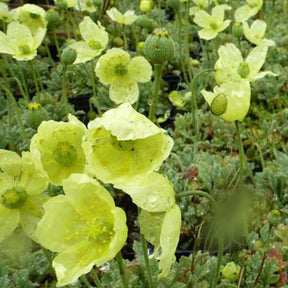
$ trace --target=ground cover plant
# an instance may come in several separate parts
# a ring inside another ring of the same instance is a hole
[[[94,0],[14,1],[2,0],[0,4],[0,116],[0,287],[67,287],[140,287],[245,288],[288,287],[287,265],[288,257],[288,149],[287,145],[288,121],[287,99],[288,83],[288,41],[287,28],[288,0],[134,0]]]

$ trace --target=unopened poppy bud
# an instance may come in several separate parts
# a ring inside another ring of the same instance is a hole
[[[234,262],[230,262],[225,265],[225,266],[221,271],[221,276],[225,279],[227,279],[231,281],[232,282],[237,281],[239,277],[240,273],[240,266],[235,264]]]
[[[66,47],[63,51],[61,55],[60,59],[63,65],[69,65],[73,64],[73,63],[76,59],[77,58],[77,54],[76,50],[68,47]]]
[[[119,37],[115,37],[112,42],[113,42],[113,44],[117,47],[121,47],[125,44],[124,43],[123,39]]]
[[[60,16],[58,12],[52,9],[49,9],[46,14],[46,19],[48,22],[48,28],[52,29],[57,27],[61,23]]]
[[[147,59],[151,62],[155,64],[160,64],[170,60],[173,58],[175,51],[175,47],[174,42],[168,31],[164,28],[157,28],[152,31],[152,32],[148,37],[145,42],[144,47],[144,53]]]
[[[151,11],[153,8],[154,4],[152,0],[141,0],[140,5],[140,10],[145,13]]]
[[[42,108],[40,103],[34,102],[27,104],[27,109],[24,113],[24,119],[25,123],[27,126],[36,130],[41,123],[43,121],[48,120],[48,115],[45,109]]]
[[[232,31],[233,36],[235,36],[237,38],[241,38],[243,34],[243,28],[241,23],[237,23],[237,22],[233,24]]]
[[[250,72],[249,64],[246,62],[241,62],[239,66],[237,72],[242,78],[247,78],[249,76]]]
[[[227,97],[223,94],[218,94],[213,100],[210,106],[212,113],[218,116],[224,114],[227,108],[227,102],[228,104]]]
[[[67,9],[68,5],[68,3],[64,0],[58,0],[56,4],[56,6],[59,10],[63,10]]]

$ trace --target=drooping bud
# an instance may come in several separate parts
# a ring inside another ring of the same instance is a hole
[[[218,94],[213,100],[210,106],[212,113],[218,116],[224,114],[227,108],[228,100],[227,102],[227,97],[223,94]]]
[[[246,62],[241,62],[239,66],[237,72],[242,78],[247,78],[249,76],[250,72],[249,64]]]
[[[1,202],[3,206],[9,209],[15,209],[19,208],[24,204],[27,199],[27,194],[25,190],[21,187],[17,187],[19,186],[12,188],[5,191],[1,196]]]
[[[152,31],[152,32],[148,37],[145,42],[144,47],[144,53],[147,59],[151,62],[155,64],[160,64],[170,60],[173,58],[175,51],[175,47],[174,42],[168,31],[164,28],[157,28]]]
[[[73,63],[76,59],[77,58],[77,54],[76,50],[69,47],[66,47],[61,54],[61,55],[60,59],[63,65],[69,65],[73,64]]]

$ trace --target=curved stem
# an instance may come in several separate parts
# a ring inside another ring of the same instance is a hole
[[[103,115],[102,114],[101,108],[98,100],[96,89],[95,77],[94,68],[92,62],[90,64],[91,68],[90,71],[92,87],[93,95],[93,104],[95,104],[97,111],[99,116]]]
[[[245,155],[243,145],[241,138],[240,126],[239,121],[235,121],[238,144],[239,160],[239,186],[241,187],[243,186],[244,174],[244,164],[245,158],[244,160]]]
[[[152,274],[150,263],[148,255],[147,244],[143,234],[141,234],[141,242],[143,254],[144,259],[147,270],[149,286],[149,288],[153,288],[154,287],[153,283]]]
[[[164,65],[163,63],[161,64],[156,64],[154,65],[155,69],[155,78],[153,96],[152,103],[150,107],[149,115],[149,119],[154,122],[155,118],[155,112],[158,101],[158,97],[160,85],[161,78]]]
[[[98,288],[103,288],[103,285],[102,285],[100,280],[97,274],[93,268],[90,273],[91,276],[93,280],[97,287]]]
[[[217,283],[219,278],[219,273],[220,271],[223,254],[224,248],[224,241],[222,232],[220,230],[218,238],[218,246],[217,261],[216,268],[214,276],[213,281],[211,288],[216,288]],[[194,195],[206,197],[210,202],[214,209],[216,215],[217,212],[218,214],[219,208],[215,200],[209,193],[202,191],[192,191],[190,192],[178,193],[176,196],[177,198],[189,196],[196,196]]]

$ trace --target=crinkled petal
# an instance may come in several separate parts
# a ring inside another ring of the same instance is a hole
[[[163,162],[169,155],[173,145],[172,139],[167,135],[162,132],[143,139],[138,139],[134,141],[122,143],[120,142],[106,130],[102,128],[97,128],[88,131],[87,139],[83,145],[86,152],[89,167],[96,177],[105,183],[114,183],[124,181],[129,181],[130,177],[158,170]]]
[[[201,89],[201,93],[208,104],[210,106],[212,102],[216,96],[213,92],[206,91],[204,88],[202,91]]]
[[[84,174],[72,174],[70,177],[63,181],[63,187],[65,194],[69,200],[76,212],[80,215],[82,219],[88,222],[93,218],[98,217],[98,218],[105,217],[107,221],[113,222],[111,217],[113,217],[105,212],[111,209],[115,206],[112,197],[104,187],[99,184],[96,180]]]
[[[234,121],[238,120],[241,121],[244,119],[248,112],[250,105],[251,91],[249,81],[245,79],[235,82],[229,82],[225,83],[219,87],[219,94],[224,94],[228,97],[227,107],[225,113],[220,116],[222,118],[227,121]]]
[[[4,240],[15,230],[19,223],[20,219],[20,215],[18,209],[8,209],[3,206],[0,203],[0,242],[2,242]]]
[[[96,57],[101,54],[102,51],[100,50],[95,50],[90,47],[85,41],[78,41],[80,42],[76,42],[68,46],[71,48],[75,49],[75,50],[77,53],[77,57],[73,64],[85,63],[89,61],[90,61]]]
[[[273,76],[277,76],[279,75],[270,71],[263,71],[265,72],[260,72],[249,78],[250,82],[256,81],[266,76],[267,75]]]
[[[208,29],[203,29],[199,31],[198,30],[198,34],[200,38],[205,40],[209,40],[213,39],[217,37],[218,33],[216,30]]]
[[[9,37],[2,32],[0,30],[0,53],[8,54],[12,55],[16,53],[16,51],[17,51],[14,43],[9,40]]]
[[[220,23],[223,22],[224,18],[224,14],[225,10],[230,10],[231,8],[231,7],[225,4],[221,5],[219,5],[215,6],[212,10],[212,16],[214,20],[215,18],[216,23]]]
[[[193,21],[199,26],[207,29],[211,29],[210,24],[211,20],[213,20],[213,19],[210,14],[203,10],[200,10],[195,13],[194,21],[193,19]]]
[[[88,42],[92,39],[93,39],[101,44],[102,48],[101,50],[105,49],[108,43],[109,39],[108,34],[105,30],[105,29],[101,24],[99,21],[97,24],[90,18],[91,17],[85,16],[83,20],[79,25],[80,32],[83,39],[87,42]]]
[[[149,173],[151,174],[140,175],[130,179],[130,181],[122,183],[117,183],[113,185],[117,188],[122,190],[126,193],[130,195],[134,203],[139,207],[149,212],[160,212],[167,211],[175,202],[174,191],[173,184],[164,176],[155,172]]]
[[[162,131],[161,128],[157,127],[155,124],[142,114],[137,112],[129,103],[125,103],[115,108],[111,109],[104,113],[101,117],[89,122],[88,127],[89,129],[94,128],[98,128],[102,126],[107,130],[111,132],[112,135],[116,136],[118,140],[134,140],[148,137],[156,134]]]
[[[36,242],[38,241],[35,234],[37,226],[38,223],[44,214],[44,210],[43,205],[49,198],[49,196],[42,194],[40,195],[35,195],[29,196],[24,204],[20,209],[20,223],[27,236]]]
[[[135,103],[138,99],[139,95],[139,90],[137,82],[126,83],[122,83],[121,82],[117,83],[111,84],[109,91],[109,96],[111,100],[117,104],[126,103],[128,103],[127,102],[131,104]]]
[[[145,58],[141,56],[137,56],[137,57],[132,58],[127,66],[129,75],[131,80],[133,80],[136,82],[146,82],[150,81],[152,74],[152,68],[150,64]]]
[[[88,273],[97,262],[98,258],[102,258],[108,251],[108,247],[105,249],[95,246],[94,243],[87,240],[82,240],[84,241],[79,242],[74,245],[70,246],[65,250],[57,255],[53,260],[52,265],[55,270],[58,282],[57,283],[57,287],[66,285],[74,282],[82,275]]]
[[[111,19],[112,20],[121,24],[123,24],[123,14],[118,10],[114,7],[113,7],[105,12],[107,13],[107,14]]]
[[[250,71],[249,77],[253,77],[254,76],[259,72],[265,61],[267,52],[268,51],[268,47],[264,46],[258,46],[254,48],[253,48],[251,52],[249,54],[246,60],[247,64],[248,63]]]
[[[48,200],[44,205],[45,213],[43,217],[39,222],[36,232],[36,237],[38,242],[43,246],[48,249],[52,251],[59,252],[83,240],[86,236],[86,234],[81,232],[87,230],[87,227],[80,217],[76,212],[67,198],[63,195],[59,195]]]
[[[236,10],[234,15],[235,21],[239,23],[245,21],[251,17],[257,14],[259,10],[259,8],[258,7],[252,8],[248,5],[243,5]]]
[[[167,211],[163,220],[160,238],[161,253],[160,258],[159,267],[161,271],[158,277],[166,277],[169,273],[170,268],[174,261],[176,260],[175,255],[176,249],[179,241],[181,226],[181,212],[178,206],[174,205],[172,208]]]

